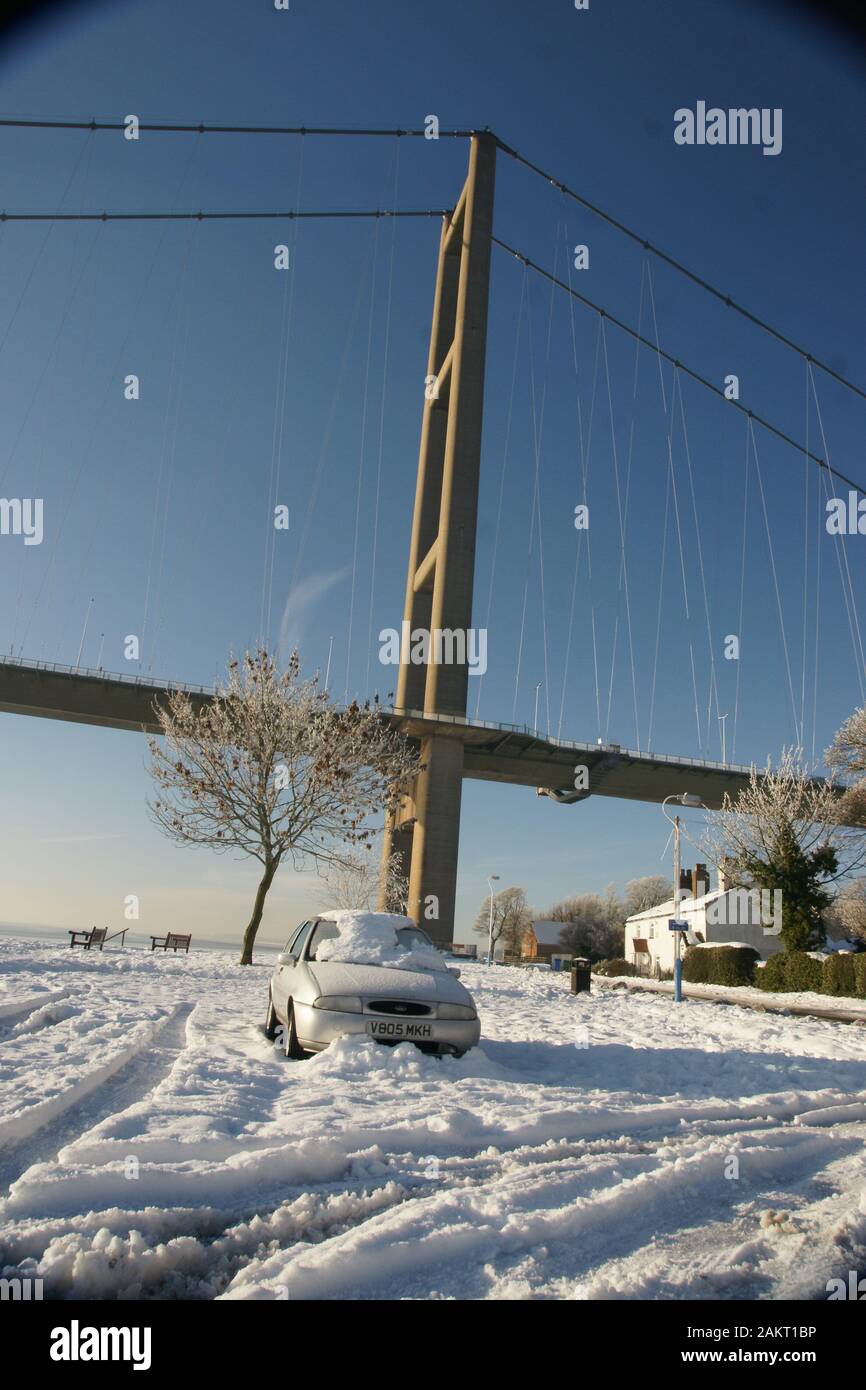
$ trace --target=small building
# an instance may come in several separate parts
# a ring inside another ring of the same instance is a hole
[[[558,958],[561,964],[571,959],[574,953],[562,944],[561,936],[568,924],[561,921],[532,921],[524,932],[521,942],[520,958],[524,961],[553,963],[554,957]]]
[[[728,888],[721,873],[720,886],[711,892],[705,866],[699,864],[695,870],[681,876],[681,891],[689,892],[676,909],[673,898],[626,919],[624,958],[636,967],[639,974],[652,976],[672,972],[674,967],[677,933],[669,929],[669,922],[674,919],[688,923],[683,946],[698,944],[743,944],[753,947],[764,960],[782,948],[780,907],[777,895],[739,888]]]

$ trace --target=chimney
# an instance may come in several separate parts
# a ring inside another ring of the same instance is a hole
[[[679,887],[681,891],[688,895],[692,895],[692,881],[690,871],[683,869],[680,873]]]
[[[710,882],[709,875],[706,864],[701,863],[697,863],[692,873],[692,891],[695,898],[703,896],[710,891]]]
[[[717,886],[719,892],[725,892],[730,885],[729,861],[727,857],[723,857],[717,868]]]

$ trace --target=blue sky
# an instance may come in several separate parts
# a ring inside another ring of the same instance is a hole
[[[394,223],[12,224],[0,226],[0,495],[45,498],[44,544],[0,537],[1,647],[26,657],[75,663],[87,617],[82,663],[205,682],[264,628],[271,646],[299,644],[305,669],[324,668],[333,636],[331,685],[338,696],[394,689],[378,658],[379,629],[400,623],[438,230],[437,219]],[[569,3],[338,3],[246,4],[121,0],[74,9],[9,41],[0,59],[0,116],[417,127],[433,112],[444,127],[486,127],[857,382],[863,384],[863,71],[855,51],[809,18],[755,5],[594,0],[584,13]],[[855,593],[863,590],[865,538],[826,536],[818,471],[759,428],[749,474],[743,619],[740,623],[747,426],[739,413],[682,379],[672,438],[683,556],[674,527],[658,361],[586,310],[494,251],[474,622],[488,627],[489,670],[469,702],[484,718],[531,723],[539,681],[539,725],[567,737],[718,758],[721,712],[736,761],[762,761],[799,737],[819,754],[863,692],[838,570],[843,554]],[[2,715],[3,920],[73,926],[119,920],[127,893],[141,897],[143,932],[188,924],[202,936],[234,938],[248,913],[255,867],[168,845],[146,818],[143,741],[127,734]],[[8,210],[449,207],[465,173],[465,142],[144,134],[136,144],[113,132],[0,130],[1,204]],[[805,363],[502,155],[497,182],[496,234],[565,279],[567,248],[588,244],[591,268],[570,274],[583,293],[650,335],[653,302],[661,345],[717,383],[737,373],[743,402],[819,452],[860,480],[865,404],[820,374],[807,409]],[[464,783],[458,923],[465,932],[493,874],[524,885],[534,905],[662,869],[667,829],[658,808],[602,800],[559,808],[530,791]],[[783,109],[783,151],[675,145],[674,110],[697,103]],[[315,878],[284,871],[273,892],[262,935],[275,940],[309,905]],[[267,519],[276,432],[280,500],[291,509],[290,530],[276,537],[271,581]],[[583,549],[575,583],[574,505],[590,505],[591,586]],[[628,598],[621,576],[617,471],[625,514]],[[542,539],[528,550],[537,465]],[[288,241],[294,269],[274,270],[273,246]],[[740,635],[739,686],[722,644]],[[141,665],[123,659],[128,633],[142,638]],[[290,308],[287,371],[280,386],[283,316]],[[123,400],[125,374],[140,376],[141,400]],[[712,650],[719,704],[709,695]],[[768,530],[788,651],[782,638]]]

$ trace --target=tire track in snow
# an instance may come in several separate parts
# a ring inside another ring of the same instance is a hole
[[[809,1180],[840,1147],[832,1135],[787,1127],[738,1145],[746,1172],[738,1183],[725,1182],[722,1173],[726,1147],[716,1141],[708,1150],[696,1135],[688,1140],[698,1151],[683,1156],[682,1145],[661,1145],[654,1168],[628,1177],[614,1166],[607,1187],[580,1192],[581,1178],[572,1158],[564,1159],[558,1172],[542,1172],[532,1164],[513,1176],[502,1176],[463,1188],[448,1187],[371,1218],[359,1228],[314,1247],[274,1256],[239,1273],[224,1298],[281,1298],[302,1299],[426,1297],[434,1284],[447,1296],[484,1298],[491,1261],[514,1261],[552,1245],[567,1246],[566,1264],[572,1271],[590,1270],[602,1252],[610,1259],[612,1244],[623,1258],[632,1255],[666,1231],[671,1235],[703,1218],[730,1220],[733,1202],[779,1183]]]
[[[60,1150],[80,1137],[102,1120],[127,1108],[150,1093],[168,1073],[185,1044],[186,1021],[196,1005],[176,1005],[164,1019],[156,1021],[146,1046],[132,1054],[111,1059],[107,1068],[97,1068],[82,1077],[82,1084],[58,1099],[58,1108],[35,1131],[0,1149],[0,1187],[8,1194],[12,1186],[33,1167],[58,1156]]]
[[[21,1261],[37,1261],[27,1271],[45,1280],[45,1299],[124,1299],[128,1298],[210,1300],[219,1296],[244,1266],[302,1242],[306,1247],[366,1222],[370,1216],[405,1200],[408,1194],[396,1182],[388,1181],[368,1190],[370,1184],[331,1192],[301,1192],[266,1211],[253,1204],[245,1214],[210,1208],[96,1212],[68,1221],[41,1223],[38,1230],[26,1229],[14,1236],[8,1252],[19,1265],[11,1264],[5,1273],[25,1272]]]
[[[34,1018],[43,1012],[47,1015],[56,1007],[66,1001],[71,993],[71,988],[65,988],[53,991],[44,991],[24,999],[0,1002],[0,1042],[4,1041],[25,1019]]]

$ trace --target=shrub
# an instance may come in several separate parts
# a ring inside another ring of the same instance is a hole
[[[689,947],[686,952],[683,962],[682,977],[685,982],[692,983],[709,983],[709,953],[708,949]]]
[[[613,958],[598,962],[594,968],[595,973],[605,976],[636,976],[636,966],[623,958]]]
[[[857,997],[866,999],[866,952],[858,954],[854,959],[855,983],[856,993]]]
[[[706,951],[712,958],[710,969],[710,982],[730,986],[749,986],[753,984],[756,964],[760,957],[759,951],[750,947],[720,946]]]
[[[787,953],[780,953],[785,963],[785,989],[794,992],[823,992],[823,964],[805,952],[795,951]]]
[[[823,992],[832,995],[846,997],[856,997],[855,957],[851,954],[838,952],[831,955],[823,962]]]
[[[787,977],[787,952],[781,951],[769,958],[763,968],[755,971],[755,982],[758,987],[768,992],[786,992],[789,988]]]
[[[704,983],[727,986],[746,986],[754,984],[755,966],[760,954],[755,948],[724,945],[710,947],[693,947],[688,949],[683,965],[683,980],[692,983]]]

